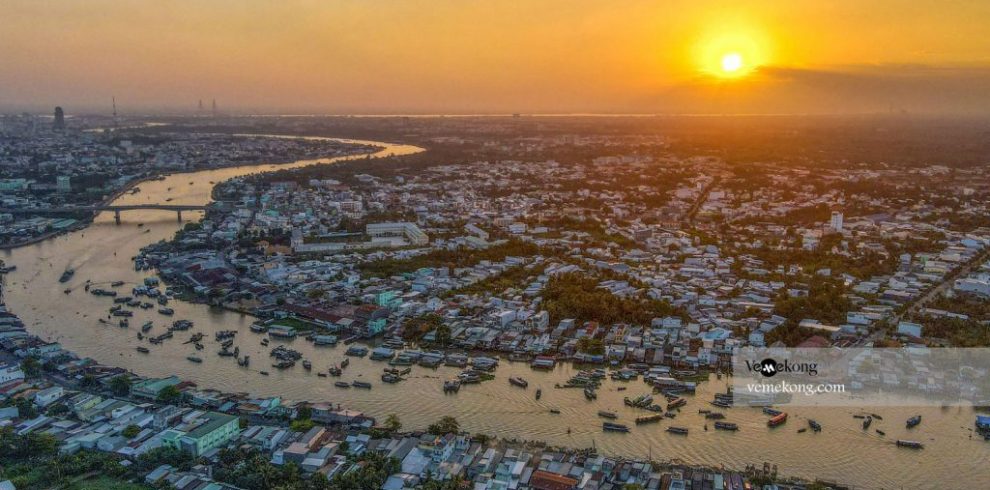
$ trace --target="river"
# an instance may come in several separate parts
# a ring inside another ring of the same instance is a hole
[[[459,369],[444,367],[434,370],[414,366],[410,380],[389,386],[378,379],[386,363],[354,358],[341,380],[365,379],[375,384],[372,390],[334,388],[334,378],[315,375],[343,359],[344,347],[315,347],[301,338],[287,342],[315,364],[311,373],[299,366],[281,372],[269,367],[268,350],[260,345],[261,336],[248,331],[253,317],[206,306],[172,301],[176,319],[191,319],[206,338],[202,364],[190,363],[185,357],[196,352],[182,333],[158,346],[137,340],[135,327],[153,319],[158,334],[172,321],[150,310],[136,310],[129,330],[99,323],[110,305],[109,300],[84,293],[86,279],[97,285],[119,280],[136,285],[152,273],[135,271],[130,260],[144,245],[171,237],[180,226],[173,211],[133,211],[123,213],[121,225],[115,225],[112,213],[101,213],[88,228],[4,253],[5,262],[18,268],[6,277],[5,301],[24,321],[31,332],[58,342],[76,353],[147,376],[177,375],[206,388],[299,400],[330,401],[381,418],[390,413],[398,414],[406,429],[423,428],[445,414],[455,416],[465,429],[504,437],[537,440],[574,447],[596,447],[608,454],[666,459],[738,469],[767,462],[778,465],[782,474],[825,479],[867,488],[990,488],[990,443],[970,437],[975,415],[969,408],[862,408],[885,416],[868,431],[862,431],[854,408],[790,407],[790,422],[777,429],[766,428],[766,417],[756,408],[727,409],[727,421],[738,423],[739,432],[704,431],[699,408],[709,408],[714,392],[725,390],[726,381],[713,378],[702,386],[676,419],[633,428],[630,434],[602,433],[598,410],[617,411],[620,422],[632,425],[632,418],[644,414],[624,406],[621,398],[648,392],[644,383],[605,381],[595,402],[587,402],[578,389],[553,389],[578,370],[564,363],[551,372],[533,372],[525,363],[501,362],[495,381],[464,387],[457,395],[443,395],[441,380],[455,376]],[[122,195],[113,204],[165,203],[199,205],[207,203],[214,183],[254,172],[336,162],[363,156],[246,166],[174,175],[140,184],[140,193]],[[239,330],[235,344],[253,359],[250,368],[240,368],[233,358],[217,356],[213,332],[228,329]],[[377,155],[416,153],[423,150],[414,146],[358,141],[384,147]],[[900,438],[922,441],[926,449],[917,451],[895,447],[894,440]],[[796,432],[812,417],[824,426],[822,433]],[[506,378],[517,375],[530,380],[526,390],[510,386]],[[924,422],[913,430],[904,429],[904,420],[922,413]],[[74,278],[65,285],[57,280],[67,266],[77,269]],[[691,428],[687,437],[665,433],[669,425]],[[134,351],[139,344],[151,348],[150,355]],[[543,387],[543,399],[535,400],[535,387]],[[886,437],[879,436],[873,429],[886,430]],[[260,369],[272,372],[270,376],[259,375]],[[199,219],[194,212],[183,217]]]

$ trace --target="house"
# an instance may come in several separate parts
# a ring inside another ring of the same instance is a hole
[[[239,419],[235,416],[214,412],[207,412],[195,420],[201,422],[188,431],[177,430],[168,432],[172,432],[171,436],[164,441],[166,445],[183,450],[194,456],[199,456],[211,449],[223,446],[238,436],[240,432]]]

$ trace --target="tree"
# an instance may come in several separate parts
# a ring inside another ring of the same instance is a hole
[[[451,331],[449,326],[445,324],[442,324],[437,327],[435,335],[435,342],[441,346],[446,346],[450,344],[451,338]]]
[[[125,375],[118,375],[110,380],[109,385],[110,390],[114,395],[123,397],[129,395],[132,383],[131,379]]]
[[[307,420],[311,418],[312,413],[312,409],[307,405],[301,405],[297,408],[296,419],[299,420]]]
[[[458,421],[453,416],[444,416],[435,423],[430,425],[428,428],[428,432],[435,435],[444,435],[450,433],[459,433],[460,429]]]
[[[171,404],[180,401],[182,394],[174,385],[170,385],[162,388],[159,392],[157,396],[157,401],[161,403]]]
[[[316,425],[312,420],[308,419],[296,419],[290,423],[290,430],[297,432],[306,432]]]
[[[386,418],[384,424],[384,428],[390,432],[396,432],[400,430],[402,426],[401,422],[399,418],[396,414],[389,414]]]
[[[21,367],[27,377],[31,377],[36,376],[41,373],[41,365],[37,358],[33,357],[27,357],[21,362]]]
[[[135,437],[141,432],[141,428],[137,425],[131,424],[126,427],[121,433],[121,435],[129,439],[131,439]]]

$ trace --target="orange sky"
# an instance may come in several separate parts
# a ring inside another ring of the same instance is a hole
[[[197,100],[217,98],[221,107],[231,111],[331,113],[611,112],[682,113],[868,112],[892,107],[912,111],[990,111],[990,1],[922,2],[897,0],[845,1],[750,0],[745,2],[684,1],[486,0],[329,0],[323,1],[259,0],[79,1],[5,0],[0,7],[0,110],[66,105],[68,112],[105,109],[112,94],[123,111],[194,110]],[[745,74],[732,78],[719,77],[717,68],[724,51],[743,54]]]

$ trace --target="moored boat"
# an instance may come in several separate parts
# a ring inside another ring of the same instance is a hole
[[[616,423],[608,422],[603,422],[603,430],[610,432],[629,432],[629,428],[625,425]]]
[[[809,419],[808,424],[809,422],[809,427],[815,432],[820,432],[822,429],[821,425],[816,421],[814,420]]]
[[[188,360],[195,363],[202,363],[203,361],[202,359],[196,356],[187,356],[187,360]]]
[[[148,348],[141,346],[140,346],[135,349],[139,352],[146,354],[150,352]]]
[[[714,425],[716,430],[734,431],[738,431],[738,425],[734,423],[718,421]]]
[[[509,383],[515,386],[519,387],[524,388],[528,387],[528,382],[524,379],[520,377],[510,377],[509,379]]]
[[[913,449],[923,449],[923,445],[921,442],[906,440],[897,440],[896,445],[900,447],[905,447]]]
[[[668,427],[666,430],[667,432],[678,435],[688,435],[689,431],[687,428],[679,427]]]
[[[655,423],[660,421],[663,419],[663,415],[657,414],[642,416],[636,418],[634,422],[638,425],[640,424]]]
[[[597,413],[599,417],[600,417],[608,419],[617,419],[618,415],[614,412],[603,410],[601,410]]]
[[[906,427],[908,428],[912,428],[920,424],[921,422],[921,415],[916,415],[916,416],[909,418],[906,423]]]

